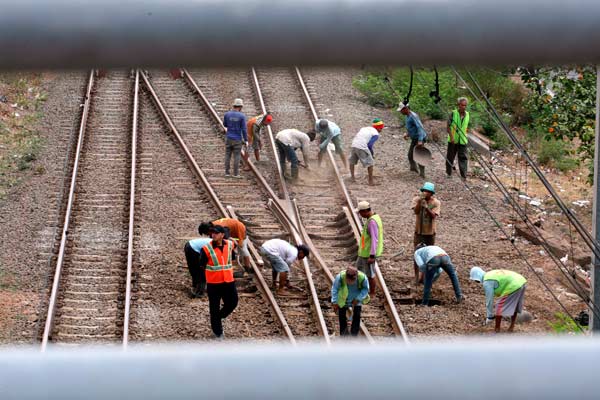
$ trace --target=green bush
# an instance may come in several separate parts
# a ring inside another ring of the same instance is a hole
[[[583,333],[575,321],[567,315],[561,312],[555,313],[556,320],[552,322],[548,322],[549,327],[556,333],[561,334],[579,334]]]
[[[577,168],[579,164],[578,160],[570,156],[571,152],[568,143],[562,141],[551,139],[549,140],[545,139],[540,141],[538,151],[537,149],[538,162],[543,165],[554,167],[563,172],[569,171]]]

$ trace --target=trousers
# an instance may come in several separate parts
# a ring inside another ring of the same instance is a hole
[[[235,282],[227,282],[229,283],[211,284],[207,284],[207,293],[209,301],[210,320],[212,330],[216,337],[223,334],[222,320],[228,316],[234,311],[238,304],[238,296]],[[221,308],[221,301],[223,302],[223,306]]]
[[[411,143],[409,147],[408,155],[408,159],[410,166],[410,170],[413,171],[417,172],[418,171],[421,176],[424,176],[425,167],[415,162],[413,156],[414,150],[417,144],[418,144],[418,140],[416,139],[411,139]]]
[[[200,254],[193,249],[188,242],[184,247],[184,251],[189,272],[192,278],[192,287],[199,289],[204,290],[206,286],[206,282],[205,269],[200,266]]]
[[[439,270],[440,268],[447,273],[452,283],[457,301],[462,295],[461,289],[455,269],[448,255],[434,257],[427,262],[424,280],[423,305],[428,305],[430,297],[432,285],[440,276]]]
[[[243,144],[241,140],[234,140],[227,138],[226,141],[225,164],[225,173],[229,175],[230,169],[231,159],[232,153],[234,158],[233,163],[233,174],[237,176],[239,173],[239,168],[242,148]]]
[[[467,145],[458,144],[454,143],[448,143],[446,159],[446,173],[449,177],[452,173],[452,166],[455,159],[458,154],[458,161],[459,169],[461,177],[466,179],[467,175],[468,161],[468,150]]]
[[[353,312],[350,333],[353,336],[357,336],[359,332],[360,325],[360,321],[362,306],[359,304],[353,306]],[[341,308],[340,306],[339,311],[340,337],[347,335],[347,311],[349,307],[348,306]]]

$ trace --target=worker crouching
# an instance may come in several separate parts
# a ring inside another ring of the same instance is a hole
[[[348,309],[352,308],[352,320],[350,332],[351,336],[357,336],[359,332],[362,305],[368,303],[370,299],[369,294],[369,281],[364,273],[357,270],[356,267],[351,266],[337,275],[334,281],[331,291],[331,300],[334,311],[338,313],[340,328],[340,336],[347,336],[347,313]]]
[[[482,283],[485,292],[487,315],[484,325],[486,325],[495,319],[495,333],[500,331],[502,317],[511,317],[511,322],[507,332],[513,332],[516,319],[518,313],[522,312],[527,279],[515,272],[507,270],[492,270],[487,273],[479,267],[473,267],[470,272],[470,279]],[[494,298],[498,298],[494,310]]]

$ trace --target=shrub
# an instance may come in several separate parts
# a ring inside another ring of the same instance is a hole
[[[567,315],[561,312],[555,313],[556,320],[552,322],[548,322],[549,327],[556,333],[561,334],[579,334],[583,333],[575,321]]]

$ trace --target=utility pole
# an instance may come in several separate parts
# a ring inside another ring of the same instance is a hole
[[[595,127],[595,146],[594,169],[594,194],[593,205],[592,236],[595,238],[596,242],[600,242],[600,184],[599,180],[600,168],[600,159],[599,155],[600,149],[600,65],[597,65],[597,83],[596,104]],[[597,259],[593,253],[592,257],[593,263],[591,270],[591,290],[592,292],[590,297],[594,305],[600,305],[600,259]],[[590,324],[593,336],[600,330],[600,318],[595,318],[593,311],[590,315]],[[592,310],[594,309],[592,305]]]

